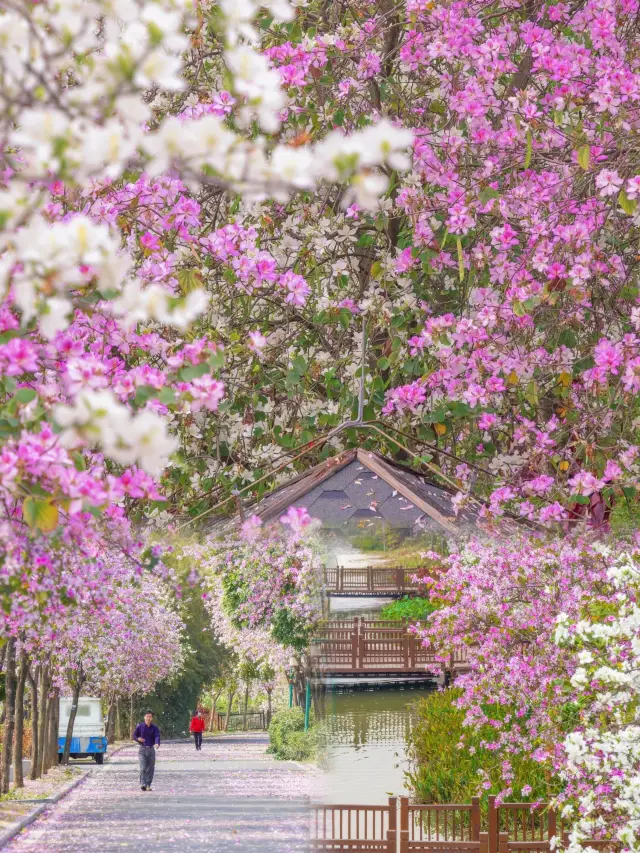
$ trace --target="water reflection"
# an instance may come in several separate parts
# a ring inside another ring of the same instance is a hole
[[[365,689],[349,687],[336,688],[326,696],[327,761],[328,765],[325,801],[330,803],[383,804],[389,796],[407,793],[404,782],[405,771],[409,769],[405,750],[407,737],[414,722],[413,705],[431,689],[423,684],[419,686],[410,684],[401,688]]]

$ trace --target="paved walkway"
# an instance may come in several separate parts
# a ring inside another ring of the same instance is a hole
[[[143,853],[200,853],[206,851],[244,853],[306,853],[309,821],[307,799],[313,795],[320,777],[314,770],[291,763],[274,761],[264,753],[269,739],[263,733],[245,733],[205,739],[201,752],[196,752],[192,742],[167,742],[158,751],[153,791],[141,792],[139,784],[136,746],[127,747],[102,767],[96,767],[87,780],[7,846],[2,853],[109,853],[126,850]]]

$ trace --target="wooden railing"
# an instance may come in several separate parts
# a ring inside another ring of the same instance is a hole
[[[330,620],[319,628],[313,641],[312,656],[316,668],[321,673],[338,675],[365,674],[429,673],[436,676],[443,672],[464,671],[467,661],[465,648],[458,649],[444,663],[433,649],[424,646],[419,638],[409,630],[409,624],[405,621],[371,621],[356,617],[349,620]]]
[[[397,853],[397,812],[396,797],[391,797],[386,806],[365,806],[357,805],[319,806],[313,809],[310,845],[312,851],[334,851],[344,853],[355,851],[378,851],[378,853]]]
[[[227,715],[223,713],[217,713],[215,721],[216,729],[220,731],[240,731],[244,730],[244,714],[241,712],[234,712],[229,715],[228,727],[227,724]],[[267,728],[266,721],[266,716],[265,711],[247,712],[246,730],[264,730]]]
[[[420,586],[413,578],[423,570],[417,569],[367,567],[361,568],[349,568],[340,567],[324,570],[324,584],[327,595],[342,596],[351,595],[399,596],[416,592]]]
[[[385,806],[341,805],[318,806],[313,809],[311,827],[311,850],[336,853],[351,853],[355,851],[380,851],[384,853],[485,853],[535,852],[552,853],[552,837],[558,836],[566,848],[569,834],[557,820],[555,811],[547,804],[511,804],[495,805],[495,797],[490,797],[485,822],[477,797],[469,804],[439,804],[421,805],[411,804],[407,797],[390,797]],[[617,853],[614,842],[588,839],[584,844],[606,853]],[[483,822],[489,831],[483,831]]]

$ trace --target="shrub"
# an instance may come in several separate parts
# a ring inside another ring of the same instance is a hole
[[[272,719],[269,730],[270,745],[268,751],[280,760],[305,761],[314,760],[317,755],[319,734],[317,728],[313,726],[305,733],[304,728],[304,711],[300,708],[292,708],[277,712]]]
[[[437,607],[426,598],[418,598],[405,596],[386,605],[381,609],[380,616],[383,619],[407,619],[412,622],[425,620]]]
[[[408,774],[408,781],[417,801],[427,803],[468,803],[473,796],[485,797],[491,793],[499,793],[504,787],[501,774],[501,761],[492,750],[481,744],[495,740],[494,730],[488,726],[480,730],[464,726],[465,711],[454,706],[462,691],[454,689],[435,692],[417,703],[417,721],[410,735],[408,748],[412,769]],[[559,791],[558,780],[546,777],[544,768],[537,762],[523,756],[512,760],[514,775],[511,787],[513,794],[504,799],[513,802],[546,801]],[[531,786],[531,791],[526,795],[521,794],[524,786]],[[506,707],[500,711],[503,717],[509,713]],[[486,773],[486,786],[483,786],[483,773]],[[496,708],[492,707],[492,715],[496,715]]]

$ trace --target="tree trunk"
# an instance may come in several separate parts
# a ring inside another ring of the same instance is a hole
[[[228,705],[226,718],[225,723],[225,731],[228,731],[228,729],[232,707],[233,700],[235,696],[235,690],[233,690],[228,693]]]
[[[116,699],[116,738],[119,742],[123,740],[122,717],[121,712],[120,699],[118,696]]]
[[[75,684],[73,689],[72,702],[67,728],[62,760],[62,765],[68,765],[74,724],[76,716],[78,703],[83,684],[85,680],[83,674],[81,666],[80,666]]]
[[[52,767],[58,764],[58,751],[59,729],[60,716],[59,693],[56,691],[53,696],[52,705],[52,709],[49,733],[49,766]]]
[[[42,665],[40,673],[40,688],[39,692],[40,696],[39,723],[38,748],[37,778],[39,778],[45,773],[45,757],[47,728],[46,727],[50,701],[49,693],[50,685],[49,670],[48,666]]]
[[[3,737],[3,748],[0,768],[1,772],[1,793],[6,794],[9,790],[9,781],[12,753],[12,748],[15,723],[16,680],[15,663],[15,639],[11,638],[7,641],[7,651],[5,659],[5,719]]]
[[[53,706],[53,697],[48,693],[46,699],[46,707],[43,719],[42,730],[41,753],[41,759],[42,775],[46,775],[51,766],[49,760],[49,736],[52,710]]]
[[[135,695],[131,694],[130,701],[130,737],[132,740],[136,725],[134,721],[134,696]]]
[[[112,698],[108,708],[106,732],[107,740],[108,744],[112,745],[115,740],[115,698]]]
[[[217,702],[221,693],[222,693],[222,688],[216,692],[212,692],[212,706],[210,722],[209,729],[210,732],[213,732],[215,723],[216,715],[216,710]]]
[[[244,704],[243,711],[243,731],[247,731],[247,720],[249,697],[249,685],[248,682],[245,686]]]
[[[13,761],[14,763],[14,787],[19,788],[24,787],[23,768],[22,764],[23,758],[24,711],[24,694],[28,668],[26,651],[22,650],[20,655],[20,659],[18,675],[16,687],[15,708],[15,727]]]
[[[268,704],[267,711],[267,718],[266,722],[267,728],[269,728],[272,716],[272,690],[268,688],[267,693]]]
[[[32,675],[28,670],[27,675],[31,696],[31,721],[32,739],[31,762],[30,779],[35,780],[38,776],[38,768],[39,750],[38,745],[39,723],[39,710],[37,680],[37,674]]]

